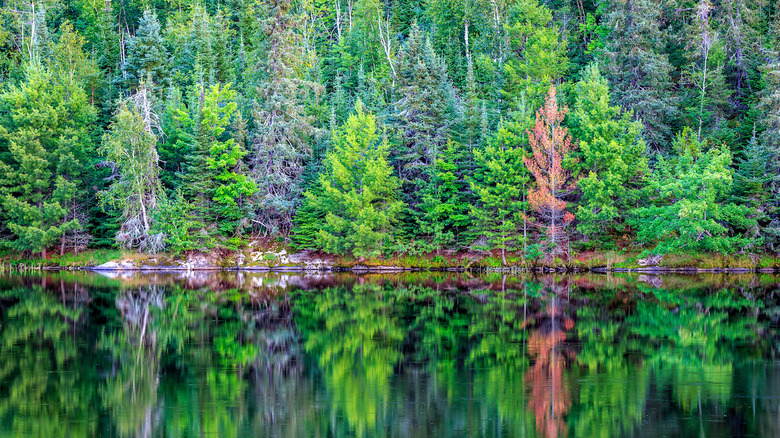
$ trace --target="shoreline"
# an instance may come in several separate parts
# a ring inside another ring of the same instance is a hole
[[[689,274],[708,273],[717,274],[780,273],[780,257],[774,254],[744,254],[736,255],[708,254],[678,254],[642,259],[637,252],[617,251],[590,251],[577,253],[566,260],[526,260],[516,254],[507,254],[508,265],[503,265],[500,255],[487,252],[465,252],[445,251],[414,255],[402,255],[368,260],[311,251],[294,252],[285,247],[256,246],[237,251],[196,251],[180,254],[144,254],[114,250],[92,250],[78,254],[55,255],[44,260],[39,258],[26,259],[13,252],[0,253],[0,271],[64,271],[75,270],[101,272],[121,271],[162,272],[212,271],[318,273],[346,272],[357,273],[443,272],[506,273],[585,273]]]

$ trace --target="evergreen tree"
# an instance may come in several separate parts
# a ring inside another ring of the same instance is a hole
[[[559,81],[568,70],[568,60],[566,56],[566,41],[561,38],[561,31],[554,23],[551,11],[536,0],[520,0],[512,5],[509,11],[509,21],[506,27],[508,34],[511,53],[504,67],[506,79],[503,89],[503,94],[509,107],[516,105],[522,94],[533,105],[540,104],[550,85]]]
[[[752,216],[750,207],[727,201],[733,186],[732,156],[727,148],[710,148],[707,152],[702,151],[702,145],[690,129],[686,128],[676,137],[673,147],[679,154],[673,158],[660,157],[648,182],[651,193],[651,205],[634,210],[632,224],[638,230],[637,239],[640,243],[653,246],[652,253],[663,254],[682,250],[691,251],[711,251],[729,253],[761,242],[744,236],[736,230],[750,230],[756,227],[756,219]]]
[[[256,133],[252,154],[252,173],[258,188],[255,220],[259,223],[266,234],[288,234],[291,228],[293,215],[300,202],[302,191],[300,179],[305,163],[311,152],[310,143],[314,134],[311,117],[306,113],[304,99],[307,95],[319,93],[321,86],[304,78],[302,71],[307,54],[298,31],[300,24],[289,0],[270,0],[268,5],[262,28],[262,55],[257,69],[264,75],[256,91],[257,98],[253,115]]]
[[[225,138],[230,121],[236,111],[235,94],[228,84],[224,86],[214,85],[206,92],[202,109],[199,143],[202,152],[207,152],[206,166],[214,176],[214,189],[211,198],[213,212],[209,216],[214,217],[223,235],[234,234],[241,220],[247,213],[244,208],[247,200],[257,191],[254,181],[243,173],[242,158],[248,153],[235,138]],[[198,172],[201,178],[210,175]]]
[[[403,186],[404,200],[416,216],[420,213],[421,196],[430,181],[430,169],[450,137],[454,119],[459,116],[448,111],[448,106],[456,98],[443,61],[435,54],[431,45],[417,24],[413,24],[410,34],[399,63],[395,94],[397,98],[394,104],[394,113],[391,126],[397,131],[400,143],[393,152],[392,157]]]
[[[723,117],[721,108],[726,105],[731,92],[726,85],[723,70],[725,62],[725,52],[720,37],[711,24],[714,6],[709,0],[700,0],[694,9],[689,27],[686,47],[691,60],[684,74],[685,83],[691,88],[689,98],[684,111],[690,124],[697,127],[697,139],[702,140],[702,130],[711,127],[719,117]]]
[[[326,168],[320,179],[322,194],[318,198],[311,192],[307,192],[307,199],[317,204],[321,210],[326,212],[325,220],[317,234],[317,243],[327,251],[344,254],[351,254],[357,257],[379,255],[383,246],[391,243],[397,218],[404,208],[404,204],[398,197],[399,181],[392,174],[392,169],[388,162],[389,148],[387,142],[380,137],[375,116],[363,112],[362,104],[358,101],[355,112],[335,134],[333,150],[327,154],[325,162]]]
[[[135,90],[143,83],[159,92],[165,89],[168,84],[169,76],[169,55],[164,43],[160,23],[154,10],[145,9],[134,36],[128,38],[127,45],[127,54],[121,68],[121,82],[126,90]]]
[[[507,264],[506,252],[514,250],[521,244],[526,248],[528,227],[526,212],[528,208],[526,193],[530,179],[530,175],[524,163],[527,141],[526,131],[532,124],[530,114],[522,105],[519,111],[515,112],[512,119],[501,123],[493,137],[489,138],[484,146],[474,151],[475,170],[474,175],[470,182],[476,201],[470,212],[474,223],[476,233],[485,237],[491,248],[501,249],[502,263]]]
[[[579,142],[579,162],[574,165],[581,177],[577,184],[583,194],[577,211],[578,231],[595,243],[604,243],[610,232],[619,231],[629,209],[637,204],[640,196],[641,180],[648,170],[644,142],[641,136],[642,124],[632,120],[632,114],[610,104],[609,86],[605,78],[600,75],[597,65],[590,65],[585,69],[582,80],[577,84],[575,109],[570,117],[574,136]]]
[[[673,136],[673,123],[679,112],[673,92],[673,85],[671,81],[672,67],[666,54],[659,50],[664,47],[669,38],[660,30],[662,12],[660,3],[653,0],[611,0],[609,6],[610,13],[607,18],[608,26],[612,30],[606,47],[599,53],[611,84],[614,101],[625,110],[632,110],[637,118],[642,121],[645,127],[644,136],[649,146],[654,149],[663,148]]]
[[[420,206],[423,213],[418,220],[421,236],[431,236],[433,244],[437,246],[450,246],[456,243],[464,243],[471,221],[469,215],[472,197],[469,191],[469,184],[466,178],[468,165],[472,155],[462,144],[454,141],[449,141],[434,163],[431,172],[431,180],[425,189]]]
[[[95,120],[95,112],[82,88],[64,72],[56,76],[40,65],[34,63],[26,66],[25,79],[19,86],[12,86],[0,96],[0,206],[0,218],[13,236],[4,243],[14,250],[42,252],[44,258],[48,247],[59,241],[64,245],[63,237],[66,233],[83,229],[88,221],[80,213],[84,213],[85,184],[94,147],[90,130]]]

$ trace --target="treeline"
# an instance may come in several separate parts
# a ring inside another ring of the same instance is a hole
[[[638,247],[657,254],[676,251],[773,252],[780,242],[780,4],[770,0],[490,0],[313,0],[5,0],[0,21],[0,246],[21,252],[74,251],[112,245],[149,252],[242,247],[249,235],[282,239],[298,249],[318,249],[360,257],[466,248],[521,253],[523,257],[564,256],[578,250]]]

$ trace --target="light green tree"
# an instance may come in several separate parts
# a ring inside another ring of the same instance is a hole
[[[389,242],[392,237],[398,217],[405,207],[398,194],[400,183],[392,174],[392,169],[388,162],[388,144],[379,134],[375,116],[363,112],[362,104],[358,101],[355,111],[335,134],[333,149],[325,159],[325,171],[320,178],[322,193],[318,198],[311,192],[307,192],[307,198],[326,212],[325,220],[317,234],[317,243],[326,250],[337,253],[350,253],[356,256],[375,256],[379,254],[383,245]]]
[[[595,243],[605,243],[610,232],[619,230],[624,224],[624,219],[628,209],[636,205],[640,197],[641,180],[648,171],[645,153],[645,143],[641,137],[642,123],[633,120],[633,114],[610,104],[609,85],[595,64],[586,68],[581,81],[577,84],[574,110],[571,116],[572,132],[575,138],[579,140],[579,162],[575,164],[581,178],[577,184],[582,192],[582,199],[577,211],[578,231]]]
[[[84,91],[76,81],[69,80],[66,74],[55,74],[34,62],[26,67],[25,80],[18,86],[9,87],[0,97],[0,208],[0,218],[13,236],[4,243],[14,250],[42,252],[44,258],[48,247],[61,239],[66,232],[83,229],[87,222],[76,217],[81,200],[83,185],[94,149],[91,133],[96,115]]]
[[[652,196],[651,206],[636,209],[631,223],[638,230],[637,238],[640,243],[653,246],[652,253],[663,254],[682,250],[689,251],[710,251],[730,253],[756,242],[751,237],[743,237],[738,231],[755,227],[755,218],[751,218],[751,207],[728,202],[733,184],[732,155],[726,147],[713,147],[705,152],[702,144],[697,141],[695,133],[686,127],[676,138],[674,148],[679,155],[672,158],[660,157],[648,184]]]

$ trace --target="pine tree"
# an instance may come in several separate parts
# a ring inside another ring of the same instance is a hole
[[[12,86],[0,96],[0,207],[0,218],[13,236],[5,244],[14,250],[42,252],[44,259],[47,247],[61,240],[65,233],[83,229],[88,221],[79,215],[84,193],[83,189],[94,148],[90,132],[95,119],[95,112],[82,88],[63,71],[57,76],[35,62],[25,67],[25,80],[18,86]]]
[[[563,161],[575,146],[562,122],[568,110],[567,106],[559,107],[555,87],[550,87],[544,106],[537,111],[535,127],[528,132],[532,154],[523,158],[536,183],[536,187],[529,190],[528,200],[538,219],[537,226],[544,228],[549,244],[549,250],[553,253],[562,251],[560,245],[568,239],[566,228],[574,219],[574,215],[566,211],[566,202],[562,199],[575,188],[570,175],[563,167]]]
[[[632,114],[610,104],[609,86],[605,78],[600,75],[597,65],[590,65],[585,69],[582,80],[576,86],[577,95],[574,110],[570,117],[573,135],[579,142],[579,161],[574,167],[582,177],[577,184],[582,193],[582,198],[576,214],[578,221],[577,229],[587,238],[602,245],[611,231],[619,231],[624,222],[627,211],[639,201],[642,177],[648,172],[644,141],[641,137],[642,124],[632,120]]]
[[[392,175],[392,167],[388,164],[389,146],[379,135],[375,116],[363,112],[362,104],[358,101],[355,112],[335,134],[333,150],[327,154],[325,162],[326,169],[320,179],[322,194],[317,197],[311,192],[307,192],[307,199],[317,204],[322,211],[326,212],[325,220],[317,234],[317,243],[327,251],[344,254],[351,254],[357,257],[379,255],[383,246],[391,242],[398,216],[405,207],[398,195],[400,184],[397,178]]]
[[[540,104],[550,85],[558,82],[568,70],[568,60],[566,54],[566,41],[560,37],[561,31],[553,21],[552,12],[536,0],[520,0],[512,5],[509,11],[509,18],[506,27],[509,37],[509,46],[511,53],[504,67],[506,78],[502,93],[508,107],[514,107],[522,96],[534,105]]]
[[[474,224],[476,233],[485,237],[491,248],[501,249],[502,263],[507,264],[506,252],[514,250],[521,244],[527,249],[528,232],[526,191],[529,185],[530,175],[524,163],[527,143],[526,131],[531,125],[530,113],[522,105],[519,111],[513,113],[513,118],[500,124],[496,133],[486,141],[484,146],[474,150],[475,172],[469,183],[477,201],[470,211]]]
[[[255,221],[259,223],[266,234],[288,234],[291,228],[293,215],[300,202],[302,191],[300,179],[305,163],[311,152],[310,143],[315,131],[311,117],[307,115],[302,99],[309,93],[320,93],[321,86],[304,78],[301,71],[304,67],[305,49],[298,31],[299,21],[289,0],[271,0],[266,11],[267,17],[263,22],[263,42],[261,59],[258,70],[263,73],[263,78],[256,91],[257,98],[253,115],[256,133],[252,154],[252,173],[258,188]]]

